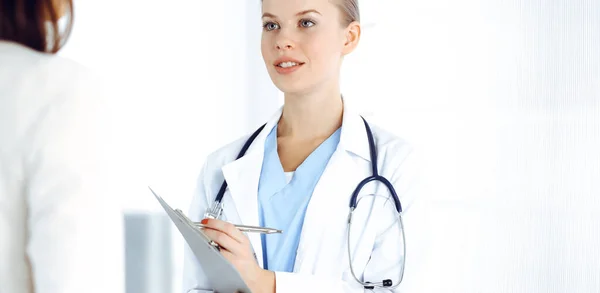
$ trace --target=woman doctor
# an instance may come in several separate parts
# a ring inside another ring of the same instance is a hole
[[[407,142],[376,126],[368,124],[344,100],[340,92],[340,69],[343,58],[357,47],[361,32],[357,0],[306,0],[296,1],[262,0],[263,30],[261,48],[264,61],[273,82],[285,94],[284,105],[257,134],[244,155],[236,159],[250,134],[219,149],[208,157],[199,176],[197,190],[193,198],[189,215],[192,221],[202,221],[207,227],[203,232],[220,246],[222,255],[233,264],[253,292],[361,292],[370,290],[395,291],[403,273],[404,245],[395,202],[385,185],[375,181],[365,185],[357,195],[358,204],[353,214],[348,248],[348,216],[350,200],[359,182],[373,174],[373,167],[394,186],[404,214],[413,200],[412,185],[415,166],[412,150]],[[183,292],[210,290],[208,281],[195,257],[186,245]],[[222,201],[224,209],[221,220],[204,218],[204,214],[214,201],[224,179],[228,184]],[[282,234],[243,234],[233,224],[262,226],[284,230]],[[372,132],[377,159],[372,163],[368,132]],[[388,278],[393,284],[371,288],[364,282],[380,283]],[[350,265],[348,249],[352,260]]]

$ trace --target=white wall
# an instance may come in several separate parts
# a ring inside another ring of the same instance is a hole
[[[61,54],[74,59],[104,74],[111,91],[109,98],[114,116],[112,123],[115,134],[114,162],[118,164],[121,192],[125,195],[123,204],[126,209],[152,209],[157,208],[144,186],[151,183],[173,189],[174,199],[178,205],[189,203],[189,196],[184,194],[192,188],[198,167],[209,152],[253,129],[278,106],[278,91],[270,83],[260,55],[260,43],[257,37],[261,33],[258,3],[222,1],[201,1],[179,0],[170,2],[133,0],[92,2],[83,0],[76,2],[76,26],[72,37]],[[252,103],[267,104],[259,114],[248,112]],[[257,13],[250,20],[249,9],[254,9]]]
[[[423,1],[363,0],[364,35],[359,49],[345,60],[342,89],[346,97],[353,100],[372,121],[377,122],[414,143],[422,154],[424,189],[420,224],[410,231],[406,286],[417,292],[600,292],[600,67],[600,3],[594,0],[564,1],[461,1],[427,0]],[[121,196],[124,210],[158,211],[158,207],[144,186],[154,184],[174,206],[186,209],[199,167],[209,151],[259,126],[281,103],[281,95],[271,84],[259,54],[259,1],[124,1],[78,1],[77,29],[64,54],[105,73],[111,79],[114,132],[115,196]],[[174,260],[175,290],[179,283],[181,251],[176,249]],[[183,245],[175,232],[174,247]]]
[[[106,78],[109,94],[107,98],[112,110],[112,118],[108,123],[114,132],[112,163],[114,167],[113,196],[120,198],[124,213],[161,213],[160,207],[145,186],[152,185],[174,207],[187,211],[200,167],[207,155],[218,147],[255,128],[279,106],[279,92],[270,82],[260,56],[260,7],[258,1],[202,1],[178,0],[169,2],[132,0],[124,1],[107,0],[101,1],[76,1],[76,25],[71,39],[60,55],[72,58],[102,73]],[[179,234],[173,231],[173,292],[179,292],[183,243]],[[250,112],[254,104],[263,105],[260,112]]]
[[[423,153],[424,180],[428,201],[422,208],[424,218],[410,239],[415,257],[409,258],[407,284],[417,292],[600,292],[600,129],[600,1],[379,1],[386,9],[379,10],[373,35],[366,38],[363,49],[346,69],[345,85],[378,121],[416,144]],[[418,253],[423,241],[430,245],[424,260]]]

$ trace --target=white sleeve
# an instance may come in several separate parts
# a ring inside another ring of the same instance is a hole
[[[183,272],[182,291],[183,293],[192,292],[212,292],[208,284],[208,279],[202,270],[198,261],[187,243],[184,243],[184,257]],[[191,204],[187,215],[191,220],[196,222],[201,221],[204,213],[208,206],[206,187],[205,181],[207,174],[207,163],[205,163],[199,175],[196,189],[192,197]]]
[[[382,228],[377,237],[368,263],[363,274],[364,280],[371,280],[375,282],[380,282],[384,279],[391,279],[394,283],[398,282],[404,257],[402,246],[402,235],[399,229],[397,218],[393,213],[383,213],[390,216],[382,220]],[[399,286],[393,290],[382,288],[366,289],[353,279],[352,275],[344,279],[330,279],[307,274],[276,272],[276,293],[299,292],[334,292],[341,293],[374,292],[403,292],[403,285]],[[403,158],[389,180],[394,187],[401,202],[403,210],[402,217],[405,229],[414,226],[412,222],[416,215],[408,212],[414,202],[417,195],[415,187],[418,176],[417,163],[414,153],[410,151]],[[394,209],[394,203],[390,198],[381,209]],[[355,272],[358,278],[361,278],[360,272]],[[406,250],[409,256],[411,251]],[[405,272],[410,269],[406,267]]]
[[[82,72],[72,76],[67,86],[51,87],[49,104],[39,108],[34,123],[28,127],[28,132],[25,138],[23,163],[26,181],[24,183],[28,206],[28,228],[27,254],[32,275],[32,284],[36,293],[124,292],[122,230],[121,211],[112,194],[104,192],[108,178],[105,152],[108,131],[99,114],[103,113],[98,106],[103,103],[100,83],[90,75]]]

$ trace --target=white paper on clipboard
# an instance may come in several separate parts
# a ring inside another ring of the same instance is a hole
[[[218,250],[209,243],[210,239],[197,228],[193,224],[184,214],[172,209],[164,200],[149,187],[149,188],[180,232],[186,242],[198,260],[202,269],[210,283],[209,285],[215,293],[232,293],[236,292],[247,293],[251,293],[251,291],[243,280],[239,273],[221,254]]]

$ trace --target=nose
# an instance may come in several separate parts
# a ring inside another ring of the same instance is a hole
[[[278,38],[275,43],[277,51],[278,50],[290,50],[294,48],[295,46],[293,42],[289,38],[285,37],[281,36],[283,37]]]
[[[290,50],[294,48],[290,42],[284,42],[286,43],[281,42],[277,42],[276,46],[277,48],[277,50]]]
[[[276,48],[279,50],[287,49],[288,50],[293,48],[291,44],[285,44],[277,43]]]

